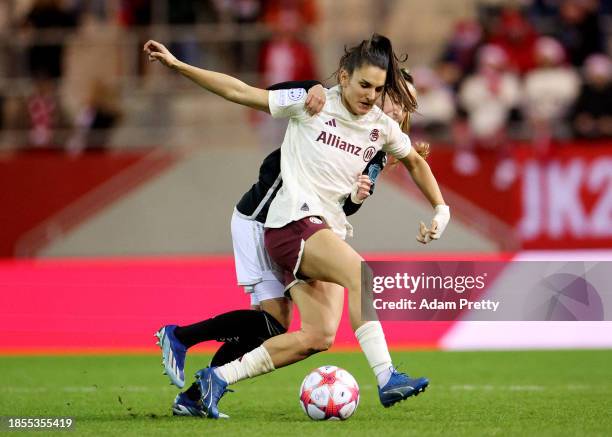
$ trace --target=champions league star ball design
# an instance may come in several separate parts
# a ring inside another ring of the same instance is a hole
[[[557,273],[548,276],[541,280],[530,295],[530,308],[528,320],[555,321],[599,321],[604,320],[604,311],[602,299],[597,290],[585,277],[586,275],[579,275],[567,273]]]
[[[306,376],[301,386],[300,393],[300,403],[305,413],[313,420],[346,420],[354,413],[359,403],[359,387],[353,376],[344,369],[334,366],[324,366],[314,370]]]

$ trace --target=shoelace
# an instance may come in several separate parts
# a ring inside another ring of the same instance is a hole
[[[391,366],[392,369],[391,373],[397,373],[401,375],[404,375],[409,376],[404,373],[405,372],[401,372],[400,373],[399,368],[402,367],[402,363],[400,363],[396,366],[398,367]]]
[[[224,388],[222,392],[220,394],[216,395],[215,396],[215,400],[217,404],[221,398],[226,393],[231,392],[229,393],[234,393],[235,391],[235,390],[227,388]]]
[[[396,374],[405,376],[409,378],[411,377],[407,374],[403,372],[400,372],[399,369],[402,365],[402,363],[400,363],[397,367],[393,367],[392,365],[392,374]]]

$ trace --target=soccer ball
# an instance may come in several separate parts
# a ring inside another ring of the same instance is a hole
[[[315,369],[306,376],[301,386],[300,393],[300,404],[305,413],[313,420],[346,420],[354,413],[359,403],[359,387],[353,376],[344,369],[334,366],[325,366]]]

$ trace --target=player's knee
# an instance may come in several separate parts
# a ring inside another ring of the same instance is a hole
[[[334,342],[335,338],[335,334],[324,334],[320,337],[318,345],[320,349],[320,351],[325,351],[329,349],[330,349]]]
[[[318,332],[307,333],[304,338],[305,339],[304,344],[306,355],[311,355],[328,350],[332,346],[335,339],[335,333],[320,331],[316,331]]]

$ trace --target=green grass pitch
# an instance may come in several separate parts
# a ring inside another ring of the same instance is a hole
[[[271,436],[281,435],[302,436],[375,435],[379,436],[434,435],[522,435],[612,435],[612,350],[592,351],[447,352],[436,351],[393,352],[394,361],[415,376],[428,376],[432,383],[425,393],[384,410],[379,404],[374,379],[362,354],[358,352],[322,353],[302,362],[256,379],[244,381],[234,386],[236,392],[225,394],[219,409],[231,415],[231,419],[215,421],[198,418],[171,417],[170,406],[177,391],[163,375],[159,355],[55,356],[0,356],[0,416],[69,416],[75,419],[76,435],[148,436],[152,435]],[[325,364],[332,364],[346,368],[357,378],[361,389],[361,402],[354,416],[345,422],[313,422],[305,416],[298,404],[298,389],[303,378],[310,369]],[[208,355],[193,354],[188,356],[186,374],[190,375],[208,362]]]

